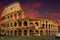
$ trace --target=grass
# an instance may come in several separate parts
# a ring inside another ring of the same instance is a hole
[[[31,36],[0,36],[0,40],[44,40],[42,37],[38,36],[35,37]]]

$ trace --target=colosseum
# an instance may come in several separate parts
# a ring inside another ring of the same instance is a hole
[[[24,35],[28,36],[32,36],[34,33],[36,36],[45,35],[56,35],[54,34],[58,33],[58,22],[55,20],[51,18],[40,17],[32,18],[26,17],[24,14],[24,12],[22,8],[20,3],[19,2],[16,2],[12,3],[8,5],[3,9],[1,17],[2,21],[1,22],[1,27],[2,25],[1,30],[1,34],[5,35],[8,36],[6,35],[13,36],[20,36],[18,35],[24,36]]]

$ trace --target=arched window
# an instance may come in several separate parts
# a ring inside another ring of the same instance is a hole
[[[24,30],[24,35],[27,35],[27,30]]]
[[[20,22],[18,22],[19,26],[21,26],[23,24]]]
[[[12,28],[12,24],[11,22],[11,26]]]
[[[50,29],[49,31],[49,36],[50,34]]]
[[[48,23],[47,20],[46,23]]]
[[[13,32],[11,29],[11,36]]]
[[[7,25],[9,28],[9,23]]]
[[[15,13],[14,17],[17,18],[17,15]]]
[[[41,30],[40,33],[40,35],[43,35],[43,30]]]
[[[25,20],[24,25],[25,26],[27,26],[27,22]]]
[[[42,28],[44,28],[45,24],[42,24]]]
[[[22,31],[20,30],[18,30],[18,35],[21,35],[22,33]]]
[[[50,25],[49,23],[49,27],[50,29]]]
[[[9,20],[9,15],[8,18]]]
[[[16,21],[14,24],[15,28],[17,25]]]
[[[11,19],[13,17],[11,14]]]
[[[34,23],[37,25],[35,26],[38,26],[38,22]]]
[[[38,30],[36,30],[37,35],[38,34]]]
[[[33,35],[33,30],[28,31],[30,32],[30,35]]]
[[[15,29],[14,34],[15,35],[17,35],[17,31]]]
[[[47,29],[47,25],[46,23],[46,27]]]

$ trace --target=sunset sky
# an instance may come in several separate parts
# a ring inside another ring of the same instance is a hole
[[[52,18],[57,20],[60,26],[60,1],[58,0],[41,0],[43,1],[39,0],[0,0],[0,15],[1,17],[2,10],[5,6],[13,2],[18,1],[20,2],[24,11],[26,16],[31,18],[38,17],[43,17]]]

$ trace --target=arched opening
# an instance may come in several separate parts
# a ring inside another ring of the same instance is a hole
[[[48,31],[46,29],[46,35],[48,35]]]
[[[49,31],[49,36],[50,34],[50,29]]]
[[[47,29],[47,25],[46,23],[46,27]]]
[[[43,30],[41,30],[40,33],[40,35],[43,35]]]
[[[9,36],[9,32],[8,30],[8,34]]]
[[[35,26],[38,26],[38,22],[34,23],[37,25]]]
[[[9,23],[7,25],[9,28]]]
[[[27,30],[24,30],[24,35],[27,35]]]
[[[17,35],[17,31],[15,29],[14,34],[15,35]]]
[[[30,35],[33,35],[33,30],[30,30]]]
[[[8,18],[9,20],[9,15]]]
[[[50,28],[50,23],[49,25],[49,30]]]
[[[14,24],[15,28],[17,25],[16,21]]]
[[[34,31],[38,34],[38,30]]]
[[[12,28],[12,24],[11,22],[11,26]]]
[[[18,22],[19,26],[22,26],[22,22]]]
[[[25,20],[24,25],[25,26],[27,26],[27,22]]]
[[[42,24],[42,28],[44,28],[45,24]]]
[[[49,21],[46,21],[46,25],[48,22]]]
[[[13,16],[11,14],[11,20]]]
[[[14,31],[11,31],[11,36],[13,32]]]
[[[22,31],[20,30],[18,30],[18,35],[22,35]]]
[[[15,13],[14,17],[17,18],[17,15]]]

